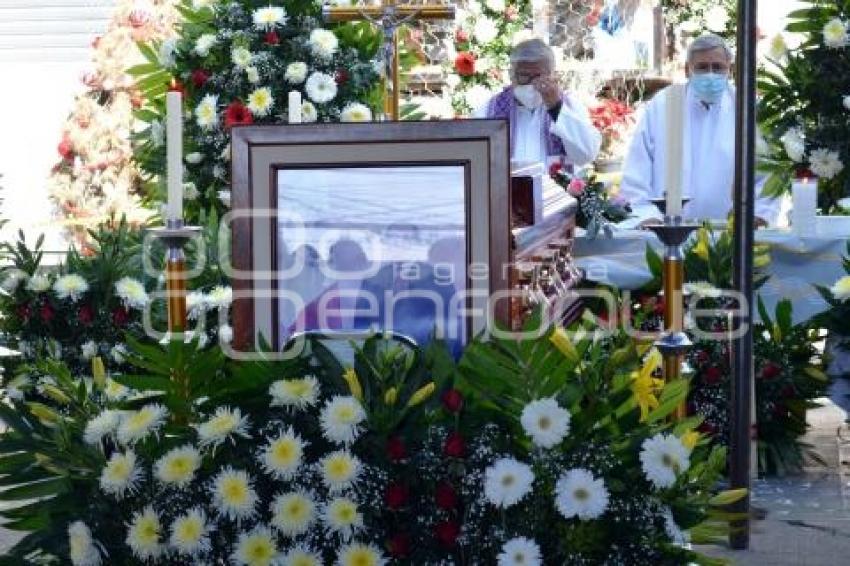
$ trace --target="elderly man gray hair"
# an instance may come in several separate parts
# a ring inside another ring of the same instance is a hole
[[[699,74],[708,74],[721,75],[728,80],[733,60],[733,52],[724,39],[714,34],[705,34],[692,41],[687,50],[687,59],[686,74],[689,78]]]

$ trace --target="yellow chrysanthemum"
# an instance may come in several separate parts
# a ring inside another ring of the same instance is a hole
[[[257,527],[253,531],[241,534],[232,555],[232,559],[235,564],[250,566],[269,566],[277,561],[278,555],[278,550],[273,533],[268,528],[262,527]]]
[[[170,544],[178,553],[192,556],[208,549],[210,545],[209,536],[209,528],[206,520],[206,516],[201,509],[196,507],[184,515],[177,518],[172,525],[172,533],[170,539]]]
[[[382,566],[386,564],[386,560],[375,546],[358,543],[353,543],[341,549],[338,559],[341,566]]]
[[[265,471],[276,478],[286,480],[291,478],[296,473],[302,462],[304,443],[301,438],[290,428],[281,433],[277,438],[271,440],[263,449],[260,460]]]
[[[155,475],[160,482],[167,484],[173,484],[179,487],[184,487],[190,483],[201,463],[201,456],[198,450],[189,445],[169,450],[156,464],[155,469]]]
[[[293,537],[306,533],[315,518],[316,512],[316,504],[307,492],[296,491],[279,495],[274,501],[271,508],[273,515],[271,522],[272,526],[279,530],[285,536]]]
[[[363,516],[359,511],[357,503],[350,499],[345,497],[338,497],[331,500],[326,506],[324,516],[324,521],[329,529],[340,534],[343,538],[348,538],[357,530],[363,526]]]
[[[639,372],[633,372],[632,379],[631,389],[641,412],[641,422],[647,419],[651,410],[657,408],[659,404],[656,394],[664,384],[663,380],[653,377],[653,373],[661,366],[662,360],[661,354],[658,350],[653,348],[647,357],[643,366]]]
[[[256,116],[265,116],[269,114],[274,104],[274,100],[271,91],[268,87],[264,87],[254,90],[248,97],[248,109]]]
[[[126,539],[126,542],[131,549],[135,556],[142,560],[146,560],[158,557],[164,548],[160,542],[160,535],[161,525],[159,517],[152,507],[148,506],[142,511],[135,514],[131,522]]]
[[[360,471],[360,463],[358,459],[345,450],[341,450],[332,453],[321,460],[321,466],[324,484],[332,491],[336,491],[344,489],[353,484],[357,477]]]
[[[213,483],[213,502],[219,514],[237,520],[251,517],[255,512],[255,507],[258,497],[252,486],[251,480],[246,472],[233,469],[229,467],[217,475]]]

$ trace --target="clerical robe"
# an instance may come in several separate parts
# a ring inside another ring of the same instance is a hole
[[[683,196],[692,198],[690,203],[683,208],[683,217],[693,219],[716,219],[725,220],[732,209],[735,155],[735,111],[734,90],[730,85],[719,102],[707,106],[696,98],[690,87],[686,88],[681,174]],[[646,106],[631,143],[624,166],[620,194],[632,204],[634,214],[640,219],[661,218],[661,214],[648,199],[664,197],[665,188],[665,173],[667,160],[666,129],[666,104],[668,88],[659,92]],[[776,223],[781,202],[777,199],[757,197],[754,215],[771,224]],[[756,184],[756,195],[760,194],[760,183]]]
[[[548,111],[544,106],[532,109],[527,108],[517,102],[513,97],[510,86],[473,113],[474,118],[488,118],[503,117],[508,119],[511,130],[511,158],[518,161],[535,162],[549,164],[556,160],[561,161],[564,165],[581,166],[593,161],[599,152],[601,141],[601,136],[590,120],[587,109],[576,97],[566,94],[557,112]],[[504,100],[505,104],[495,104]]]

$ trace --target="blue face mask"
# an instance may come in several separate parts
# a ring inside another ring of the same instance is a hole
[[[726,89],[728,85],[728,80],[726,76],[718,73],[705,73],[701,74],[693,74],[690,79],[690,84],[699,100],[709,104],[719,102],[723,93]]]

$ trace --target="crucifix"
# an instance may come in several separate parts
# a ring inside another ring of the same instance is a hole
[[[323,6],[323,16],[325,21],[333,23],[360,21],[368,21],[381,27],[384,39],[381,56],[383,65],[384,95],[384,119],[399,120],[399,101],[400,87],[399,83],[398,30],[400,25],[413,21],[428,21],[448,19],[454,19],[455,11],[454,6],[400,4],[395,0],[383,0],[379,5],[367,6],[334,7],[327,5]]]

